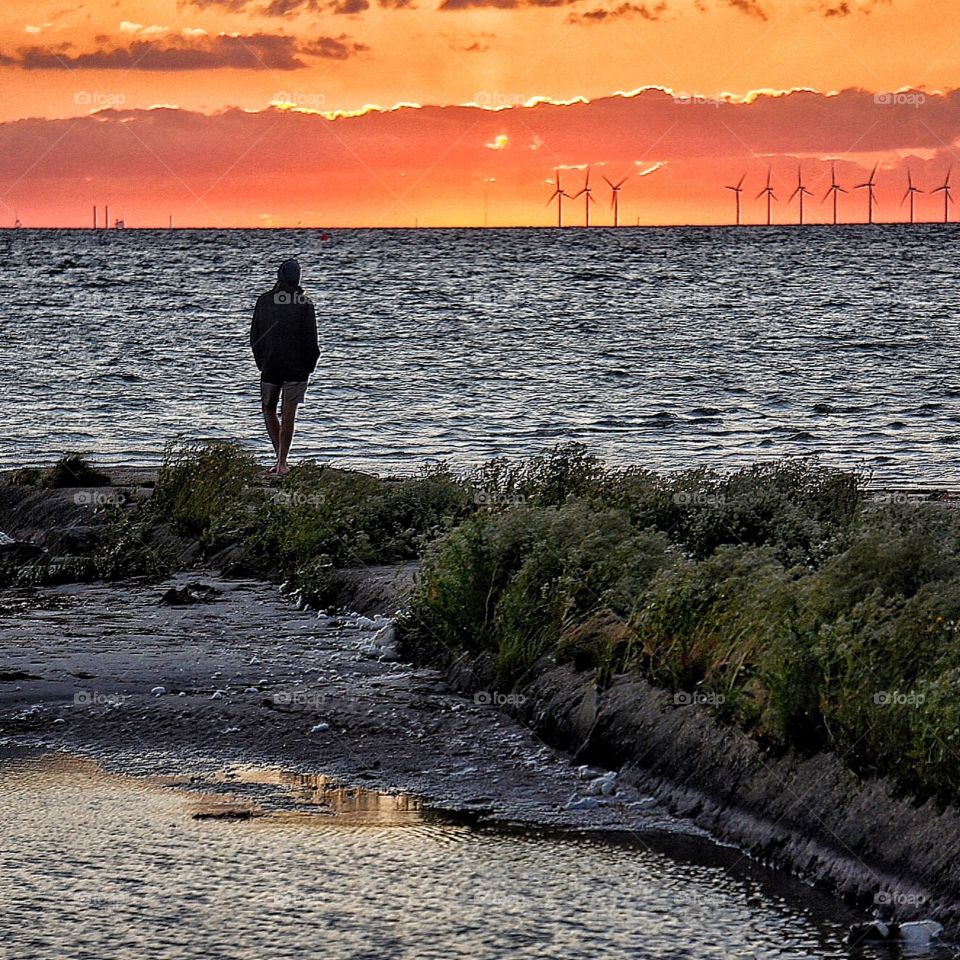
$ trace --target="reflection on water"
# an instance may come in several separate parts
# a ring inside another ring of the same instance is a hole
[[[274,770],[233,769],[212,778],[180,778],[172,784],[107,774],[86,760],[50,756],[0,760],[0,806],[6,819],[0,842],[0,955],[17,960],[45,958],[265,958],[302,950],[336,958],[649,958],[835,958],[851,956],[840,943],[849,915],[721,850],[664,852],[643,843],[612,844],[580,839],[477,832],[433,818],[413,798],[339,789],[324,777],[293,775]],[[242,821],[192,818],[198,804],[230,801],[261,814]]]
[[[197,803],[194,815],[208,818],[237,816],[270,816],[275,821],[287,822],[299,818],[334,817],[337,826],[401,826],[422,825],[429,821],[421,799],[399,793],[385,793],[352,786],[346,787],[325,775],[298,773],[272,767],[247,767],[233,766],[208,776],[165,781],[170,785],[185,784],[231,791],[229,797],[205,793]],[[245,789],[249,795],[245,802],[237,802],[236,793]]]

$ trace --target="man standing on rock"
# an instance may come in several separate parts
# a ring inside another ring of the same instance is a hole
[[[314,372],[319,356],[318,337],[314,304],[304,293],[300,285],[301,269],[298,261],[290,259],[280,265],[276,285],[257,299],[249,340],[257,366],[261,373],[261,403],[267,431],[275,451],[277,462],[270,472],[282,475],[289,472],[288,456],[293,437],[297,408],[304,400],[310,374]],[[278,401],[281,401],[279,419],[277,413]]]

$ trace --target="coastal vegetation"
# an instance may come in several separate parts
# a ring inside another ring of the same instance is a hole
[[[592,672],[601,688],[621,674],[636,674],[675,694],[677,704],[699,703],[721,722],[737,726],[773,754],[833,752],[860,775],[887,777],[906,796],[952,803],[960,786],[960,514],[947,504],[870,496],[865,475],[803,460],[766,463],[728,472],[700,469],[662,475],[639,467],[611,468],[576,445],[517,463],[499,459],[463,475],[441,466],[413,477],[390,479],[303,463],[282,480],[268,481],[249,455],[231,444],[171,445],[150,496],[112,497],[104,504],[99,536],[85,553],[16,565],[4,560],[6,582],[156,576],[203,563],[290,582],[303,600],[322,606],[333,593],[338,568],[422,560],[412,600],[398,627],[403,647],[411,657],[443,663],[463,654],[488,660],[503,690],[523,687],[548,659]],[[49,484],[43,474],[20,483]]]

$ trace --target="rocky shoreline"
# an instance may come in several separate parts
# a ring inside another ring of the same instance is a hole
[[[943,924],[950,939],[960,938],[960,813],[898,799],[885,781],[860,781],[832,757],[770,757],[739,730],[719,726],[699,704],[677,705],[674,697],[634,676],[619,677],[601,691],[591,673],[543,661],[529,682],[509,691],[497,690],[488,658],[464,656],[417,667],[402,692],[403,710],[436,701],[450,718],[410,728],[383,765],[384,726],[377,703],[358,698],[353,683],[371,684],[370,696],[398,672],[361,628],[346,646],[344,620],[328,618],[301,644],[282,632],[259,651],[264,638],[250,634],[233,649],[217,650],[212,636],[196,654],[197,674],[177,690],[171,677],[143,671],[145,657],[118,646],[115,676],[137,676],[133,692],[112,691],[131,698],[140,721],[107,703],[79,712],[68,707],[79,686],[105,676],[103,659],[92,665],[84,659],[84,630],[77,631],[69,652],[80,659],[63,677],[38,676],[46,656],[63,657],[62,641],[36,650],[30,645],[45,602],[83,595],[108,612],[121,593],[120,605],[140,604],[145,638],[154,629],[148,608],[157,602],[152,586],[101,584],[6,596],[7,618],[25,615],[21,636],[8,635],[0,691],[5,735],[41,733],[45,742],[71,747],[121,745],[202,752],[219,730],[230,730],[233,754],[338,768],[344,776],[436,792],[437,777],[423,778],[423,764],[445,765],[442,750],[426,761],[418,753],[423,744],[455,737],[459,758],[437,797],[451,808],[509,819],[523,819],[519,796],[539,796],[533,819],[631,830],[668,829],[677,822],[736,846],[754,859],[835,893],[858,910],[902,922],[931,917]],[[153,481],[149,471],[118,471],[110,487],[45,490],[0,483],[0,528],[12,539],[0,551],[28,561],[37,549],[55,553],[86,549],[103,520],[103,505],[119,502],[132,492],[147,495]],[[417,566],[411,563],[337,571],[337,605],[361,615],[393,616],[409,588]],[[245,604],[235,625],[247,622],[269,632],[268,621],[247,616],[276,602],[253,581],[225,581],[210,572],[203,582]],[[350,719],[335,732],[309,710],[293,717],[276,700],[277,682],[327,700],[327,710]],[[332,695],[333,674],[308,677],[306,662],[322,647],[342,665],[349,657],[365,666]],[[618,804],[603,803],[603,787],[586,791],[572,771],[580,764],[620,770]],[[498,770],[497,741],[505,732],[490,706],[502,706],[509,735],[517,738],[516,768]],[[524,727],[561,753],[523,767],[538,748]],[[458,698],[436,689],[440,681],[439,668],[452,689],[475,698],[465,714]],[[266,650],[281,667],[276,678],[260,676]],[[211,666],[234,672],[227,691]],[[559,756],[556,783],[544,774]],[[184,606],[187,621],[205,607]],[[183,589],[187,582],[181,575],[167,587]],[[278,606],[268,616],[290,620]],[[183,713],[202,722],[185,727]],[[44,705],[31,714],[28,701]]]

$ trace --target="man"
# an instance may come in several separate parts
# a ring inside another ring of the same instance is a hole
[[[290,259],[280,265],[277,284],[257,299],[249,340],[257,366],[261,373],[261,403],[267,431],[275,451],[277,462],[270,472],[283,475],[289,472],[288,456],[293,437],[297,408],[304,400],[309,377],[315,369],[319,356],[315,309],[311,300],[305,296],[300,284],[301,270],[298,261]],[[277,406],[282,397],[280,418],[277,414]]]

